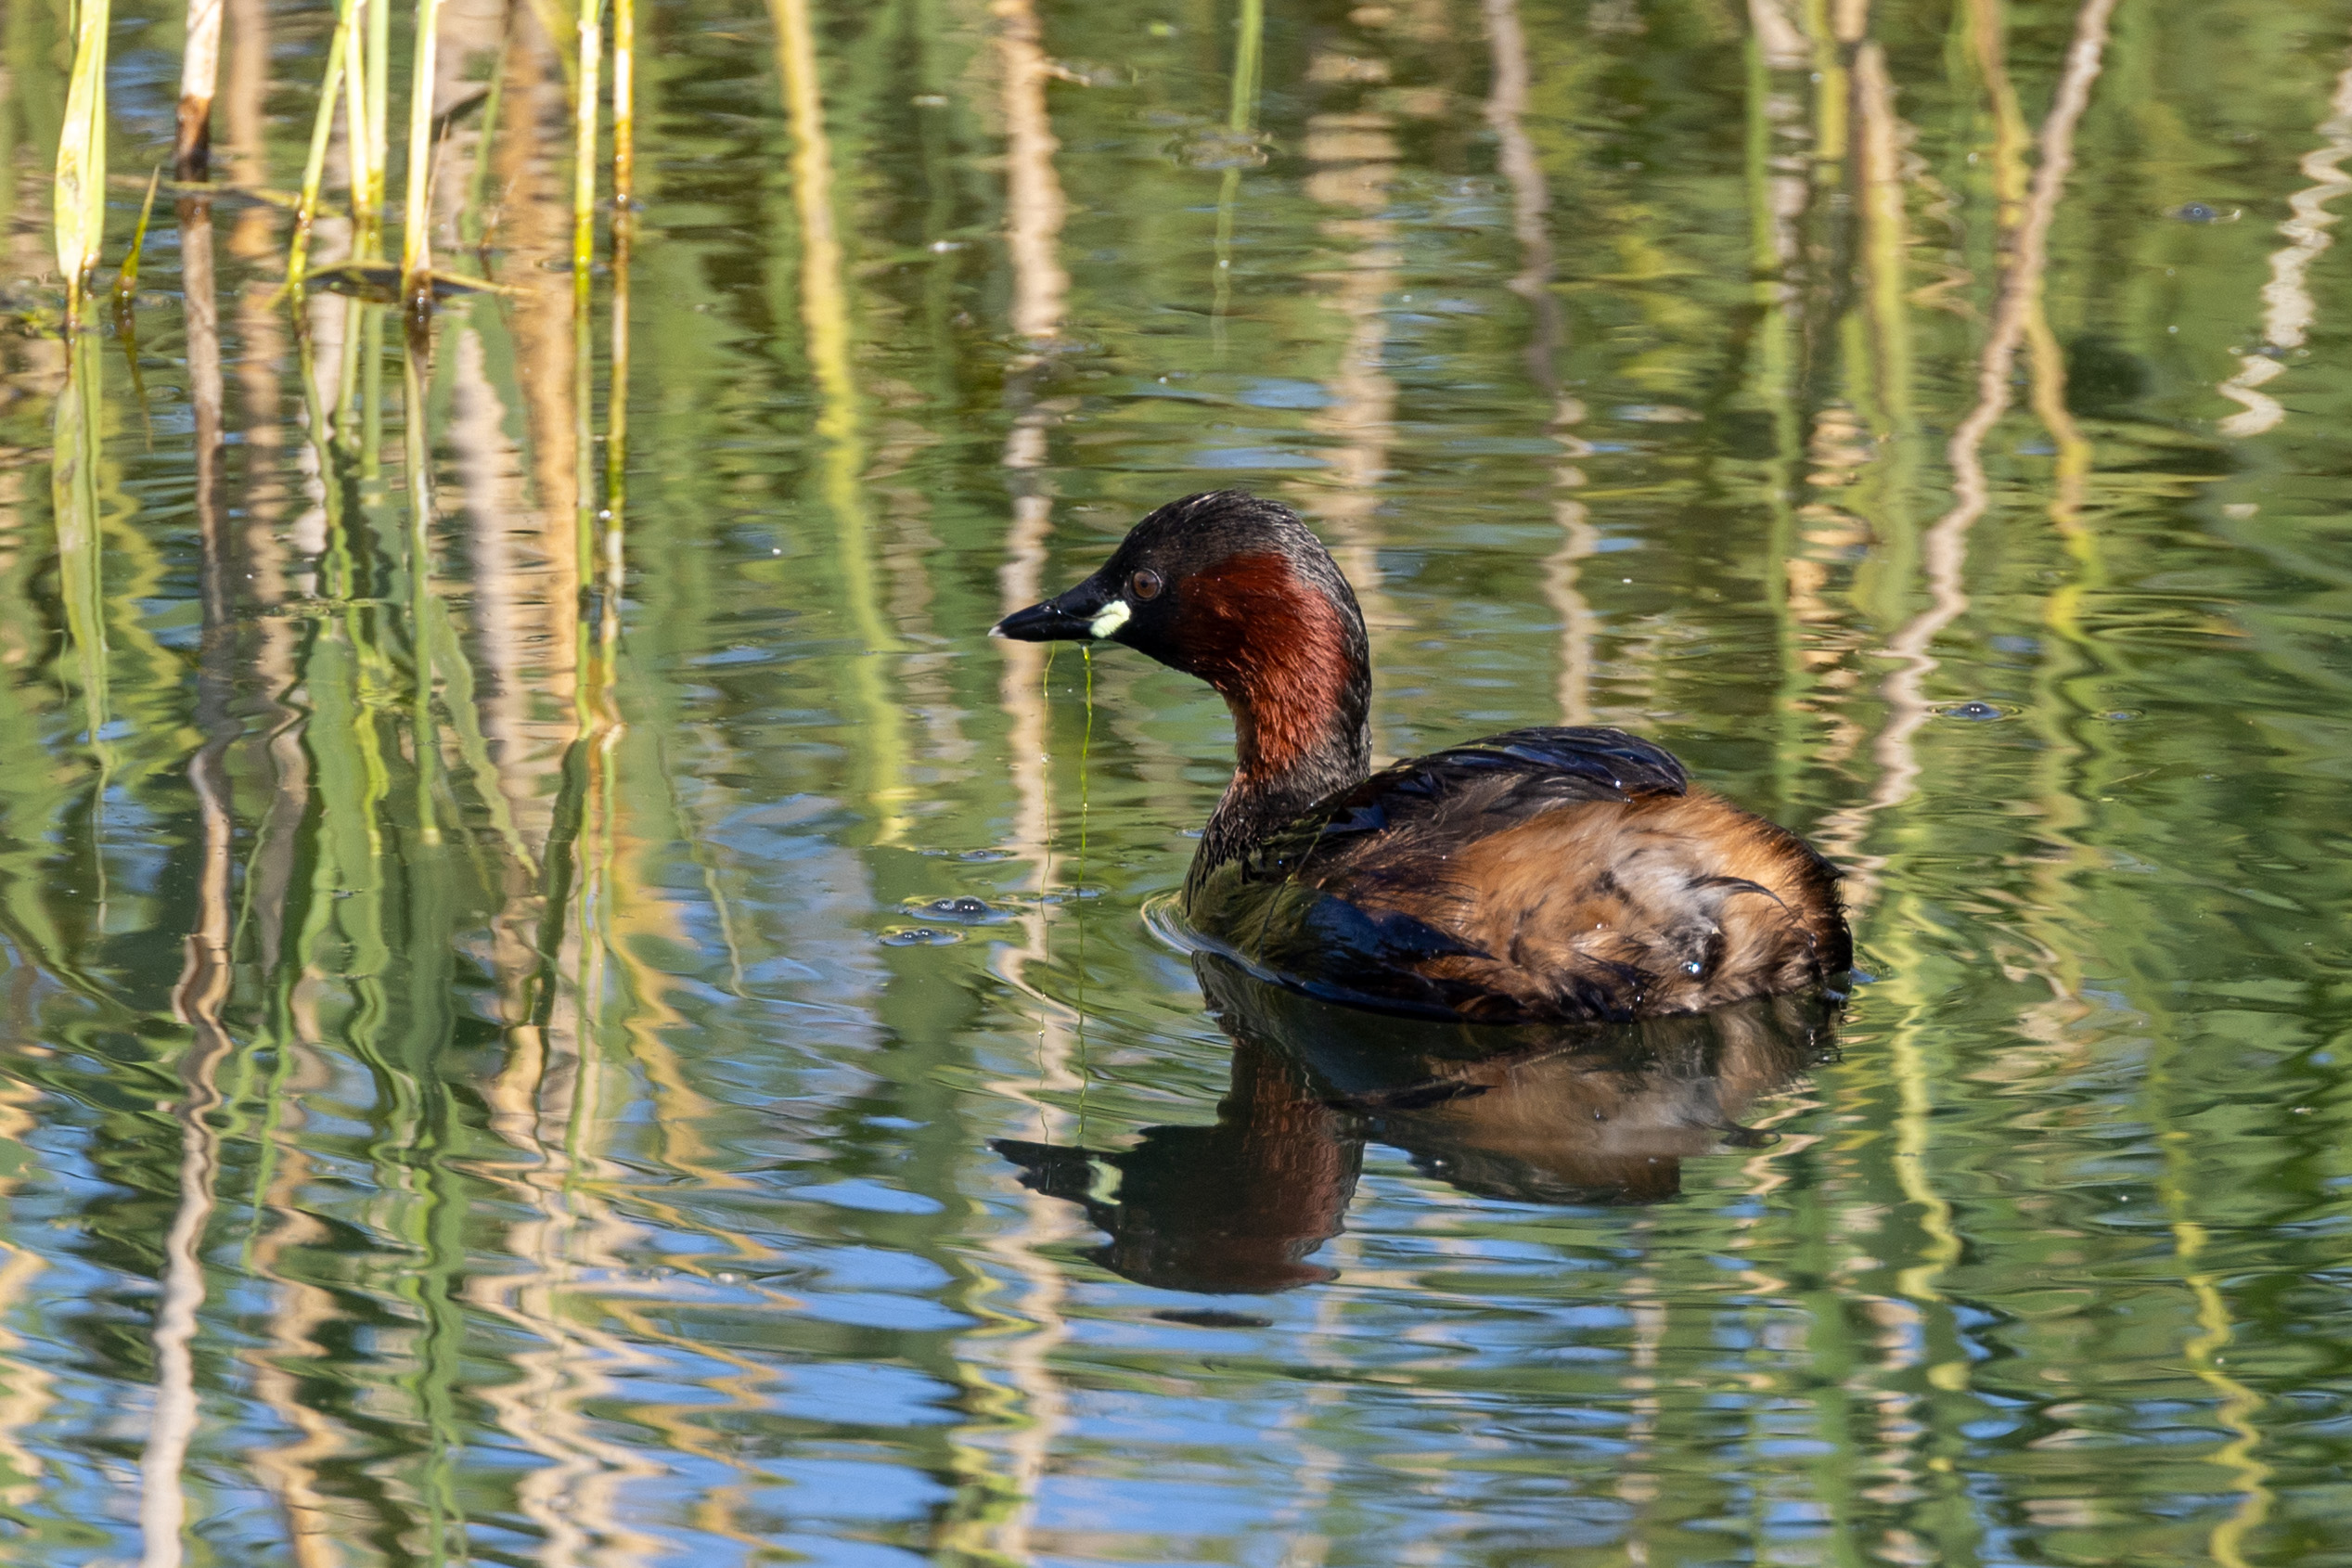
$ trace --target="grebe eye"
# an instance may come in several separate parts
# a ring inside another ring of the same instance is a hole
[[[1134,597],[1139,600],[1149,600],[1157,597],[1163,589],[1163,582],[1159,573],[1148,569],[1137,571],[1133,575],[1130,586]]]

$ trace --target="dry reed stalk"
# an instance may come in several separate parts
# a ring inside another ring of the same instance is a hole
[[[186,39],[176,120],[174,164],[174,177],[180,181],[205,182],[210,180],[211,118],[217,84],[224,7],[221,0],[188,0]]]
[[[75,50],[58,157],[53,196],[58,260],[67,284],[69,322],[78,322],[89,280],[102,251],[106,174],[106,55],[110,19],[109,0],[82,0],[76,29]]]
[[[411,108],[405,183],[401,284],[403,301],[411,312],[429,309],[431,297],[429,199],[432,154],[432,111],[440,0],[418,0],[417,28],[412,60]]]

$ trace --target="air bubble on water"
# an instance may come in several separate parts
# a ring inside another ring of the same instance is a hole
[[[984,900],[971,895],[951,895],[926,900],[910,898],[905,906],[908,913],[929,919],[953,922],[963,925],[996,923],[1015,918],[1012,912],[999,908]]]
[[[945,945],[960,942],[962,938],[958,932],[924,926],[894,928],[880,938],[881,945],[894,946],[929,945]]]

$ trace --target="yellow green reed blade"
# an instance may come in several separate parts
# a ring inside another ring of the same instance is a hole
[[[162,167],[159,164],[152,174],[147,188],[130,248],[119,270],[113,289],[117,311],[127,311],[135,300],[144,245],[162,173]]]
[[[67,284],[69,320],[78,322],[90,277],[97,263],[103,244],[107,150],[106,57],[110,18],[109,0],[82,0],[77,19],[74,55],[53,185],[54,224],[58,260]]]

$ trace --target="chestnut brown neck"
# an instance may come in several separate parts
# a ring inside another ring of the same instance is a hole
[[[1369,773],[1369,676],[1368,642],[1353,598],[1338,598],[1280,552],[1238,556],[1187,580],[1179,640],[1185,666],[1225,697],[1236,725],[1237,771],[1211,818],[1192,870],[1193,878],[1239,854],[1332,791],[1359,782]]]

